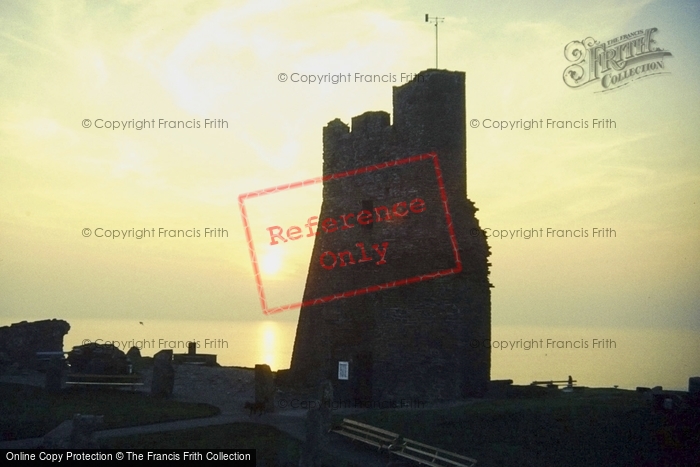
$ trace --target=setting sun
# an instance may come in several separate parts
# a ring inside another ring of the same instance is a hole
[[[261,263],[261,269],[263,273],[269,275],[273,275],[280,271],[282,264],[282,252],[279,250],[274,250],[265,253],[262,258]]]

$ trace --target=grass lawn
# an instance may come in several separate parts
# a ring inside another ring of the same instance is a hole
[[[241,448],[256,449],[256,465],[266,466],[284,465],[288,462],[296,466],[302,449],[300,443],[274,427],[252,423],[234,423],[236,424],[221,425],[157,433],[106,439],[101,442],[101,448],[128,449],[184,449],[193,449],[197,448],[206,449]],[[328,465],[337,465],[333,463]]]
[[[206,404],[192,404],[152,398],[143,393],[104,388],[67,388],[59,394],[51,394],[40,388],[18,384],[0,383],[0,439],[5,440],[38,437],[42,436],[77,413],[96,415],[104,415],[104,429],[123,427],[194,418],[213,416],[219,413],[219,408]]]
[[[700,412],[696,409],[673,415],[666,412],[655,412],[641,394],[631,391],[608,389],[587,389],[568,394],[558,391],[494,400],[486,399],[458,407],[412,411],[400,410],[369,411],[350,418],[402,434],[408,438],[476,458],[479,466],[593,466],[695,465],[700,457]]]

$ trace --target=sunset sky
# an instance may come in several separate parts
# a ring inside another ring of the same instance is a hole
[[[369,109],[391,112],[392,86],[402,85],[401,75],[435,67],[435,27],[424,22],[424,13],[445,18],[439,29],[439,68],[466,72],[468,198],[475,202],[482,229],[584,229],[589,238],[491,238],[492,323],[507,326],[590,326],[700,329],[700,55],[698,48],[699,3],[695,1],[565,1],[478,2],[470,0],[417,2],[211,1],[28,2],[4,0],[0,8],[0,325],[28,318],[103,319],[297,320],[298,309],[263,317],[237,200],[244,193],[321,176],[323,127],[336,117],[345,122]],[[608,93],[597,82],[574,90],[563,82],[566,44],[591,37],[602,42],[655,27],[655,45],[673,54],[664,58],[664,74],[637,80]],[[265,262],[264,281],[280,299],[300,298],[312,240],[295,252],[281,255],[260,242],[268,225],[301,225],[318,212],[321,191],[311,186],[292,194],[271,194],[250,205],[260,260]],[[487,120],[615,121],[615,128],[484,129]],[[396,82],[294,83],[291,75],[351,74],[395,76]],[[153,229],[157,238],[97,238],[98,230]],[[156,128],[96,128],[106,121],[155,121]],[[199,229],[199,238],[158,238],[159,229]],[[157,128],[159,120],[199,122],[200,128]],[[614,228],[615,237],[591,238],[593,228]],[[229,236],[204,238],[205,228],[224,228]],[[205,119],[227,121],[228,128],[204,128]]]

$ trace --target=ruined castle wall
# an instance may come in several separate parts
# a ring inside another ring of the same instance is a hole
[[[324,128],[324,176],[429,152],[437,152],[462,263],[461,273],[301,308],[292,361],[292,378],[302,385],[313,386],[323,379],[332,380],[337,399],[360,398],[376,401],[406,398],[453,399],[483,392],[490,377],[490,349],[472,344],[490,338],[490,285],[488,279],[488,246],[480,232],[474,206],[466,197],[464,73],[429,70],[418,75],[418,79],[394,90],[394,124],[386,112],[368,112],[352,119],[352,129],[337,119]],[[368,206],[389,206],[419,198],[425,201],[424,211],[363,226],[325,234],[320,226],[309,267],[304,300],[455,267],[454,253],[431,159],[325,182],[319,220],[361,210]],[[325,270],[318,260],[324,251],[353,251],[357,256],[357,245],[386,245],[386,264],[376,264],[380,254],[375,251],[373,260]],[[349,381],[337,380],[337,361],[350,362]]]
[[[7,326],[0,327],[0,353],[6,354],[11,362],[15,362],[26,368],[36,368],[40,365],[35,353],[40,352],[63,352],[63,336],[68,333],[70,326],[65,320],[52,319],[32,322],[24,321]]]

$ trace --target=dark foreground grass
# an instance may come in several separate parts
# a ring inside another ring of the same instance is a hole
[[[217,415],[221,411],[216,407],[206,404],[192,404],[152,398],[143,393],[104,388],[67,388],[59,394],[51,394],[40,388],[16,384],[0,383],[0,439],[5,440],[39,437],[44,435],[64,421],[73,417],[75,413],[98,415],[104,415],[104,429],[132,426]]]
[[[351,418],[399,433],[409,438],[476,458],[480,466],[687,466],[700,465],[700,414],[696,408],[673,413],[653,410],[649,402],[641,395],[632,391],[605,389],[587,389],[570,394],[526,388],[515,388],[508,398],[478,400],[455,407],[418,410],[378,410],[355,414]],[[122,448],[256,448],[260,465],[284,465],[287,461],[296,464],[300,450],[299,443],[271,427],[252,424],[235,424],[115,439],[109,447]],[[345,466],[346,460],[324,458],[324,465]],[[372,449],[359,443],[356,449]],[[335,416],[334,421],[339,422],[342,417]]]
[[[568,394],[558,391],[494,400],[484,400],[457,407],[415,411],[393,410],[370,411],[350,417],[398,433],[412,439],[476,458],[479,466],[647,466],[676,465],[681,466],[700,465],[700,414],[696,409],[674,414],[652,410],[649,402],[636,392],[610,389],[588,389]]]
[[[166,432],[107,439],[101,443],[103,448],[126,449],[207,449],[256,449],[256,464],[260,466],[297,465],[301,451],[300,443],[274,427],[252,423],[237,423],[172,431]],[[328,465],[339,465],[334,462]]]
[[[350,418],[396,432],[415,440],[476,458],[479,466],[687,466],[700,465],[700,410],[687,408],[676,412],[653,410],[643,395],[630,391],[607,389],[587,389],[568,394],[557,391],[534,391],[530,388],[515,388],[508,398],[475,400],[458,406],[418,410],[374,410],[356,414]],[[208,406],[153,400],[139,394],[104,392],[86,393],[79,390],[52,397],[39,389],[0,384],[0,420],[4,436],[9,425],[15,433],[25,430],[23,436],[39,436],[76,412],[104,414],[108,428],[211,415],[218,409]],[[103,447],[124,449],[225,448],[256,448],[259,465],[297,465],[301,449],[300,443],[273,427],[249,423],[239,423],[103,440]],[[329,466],[349,465],[346,460],[327,457],[323,463]],[[372,449],[358,442],[357,449]],[[342,417],[334,416],[334,421],[339,422]]]

